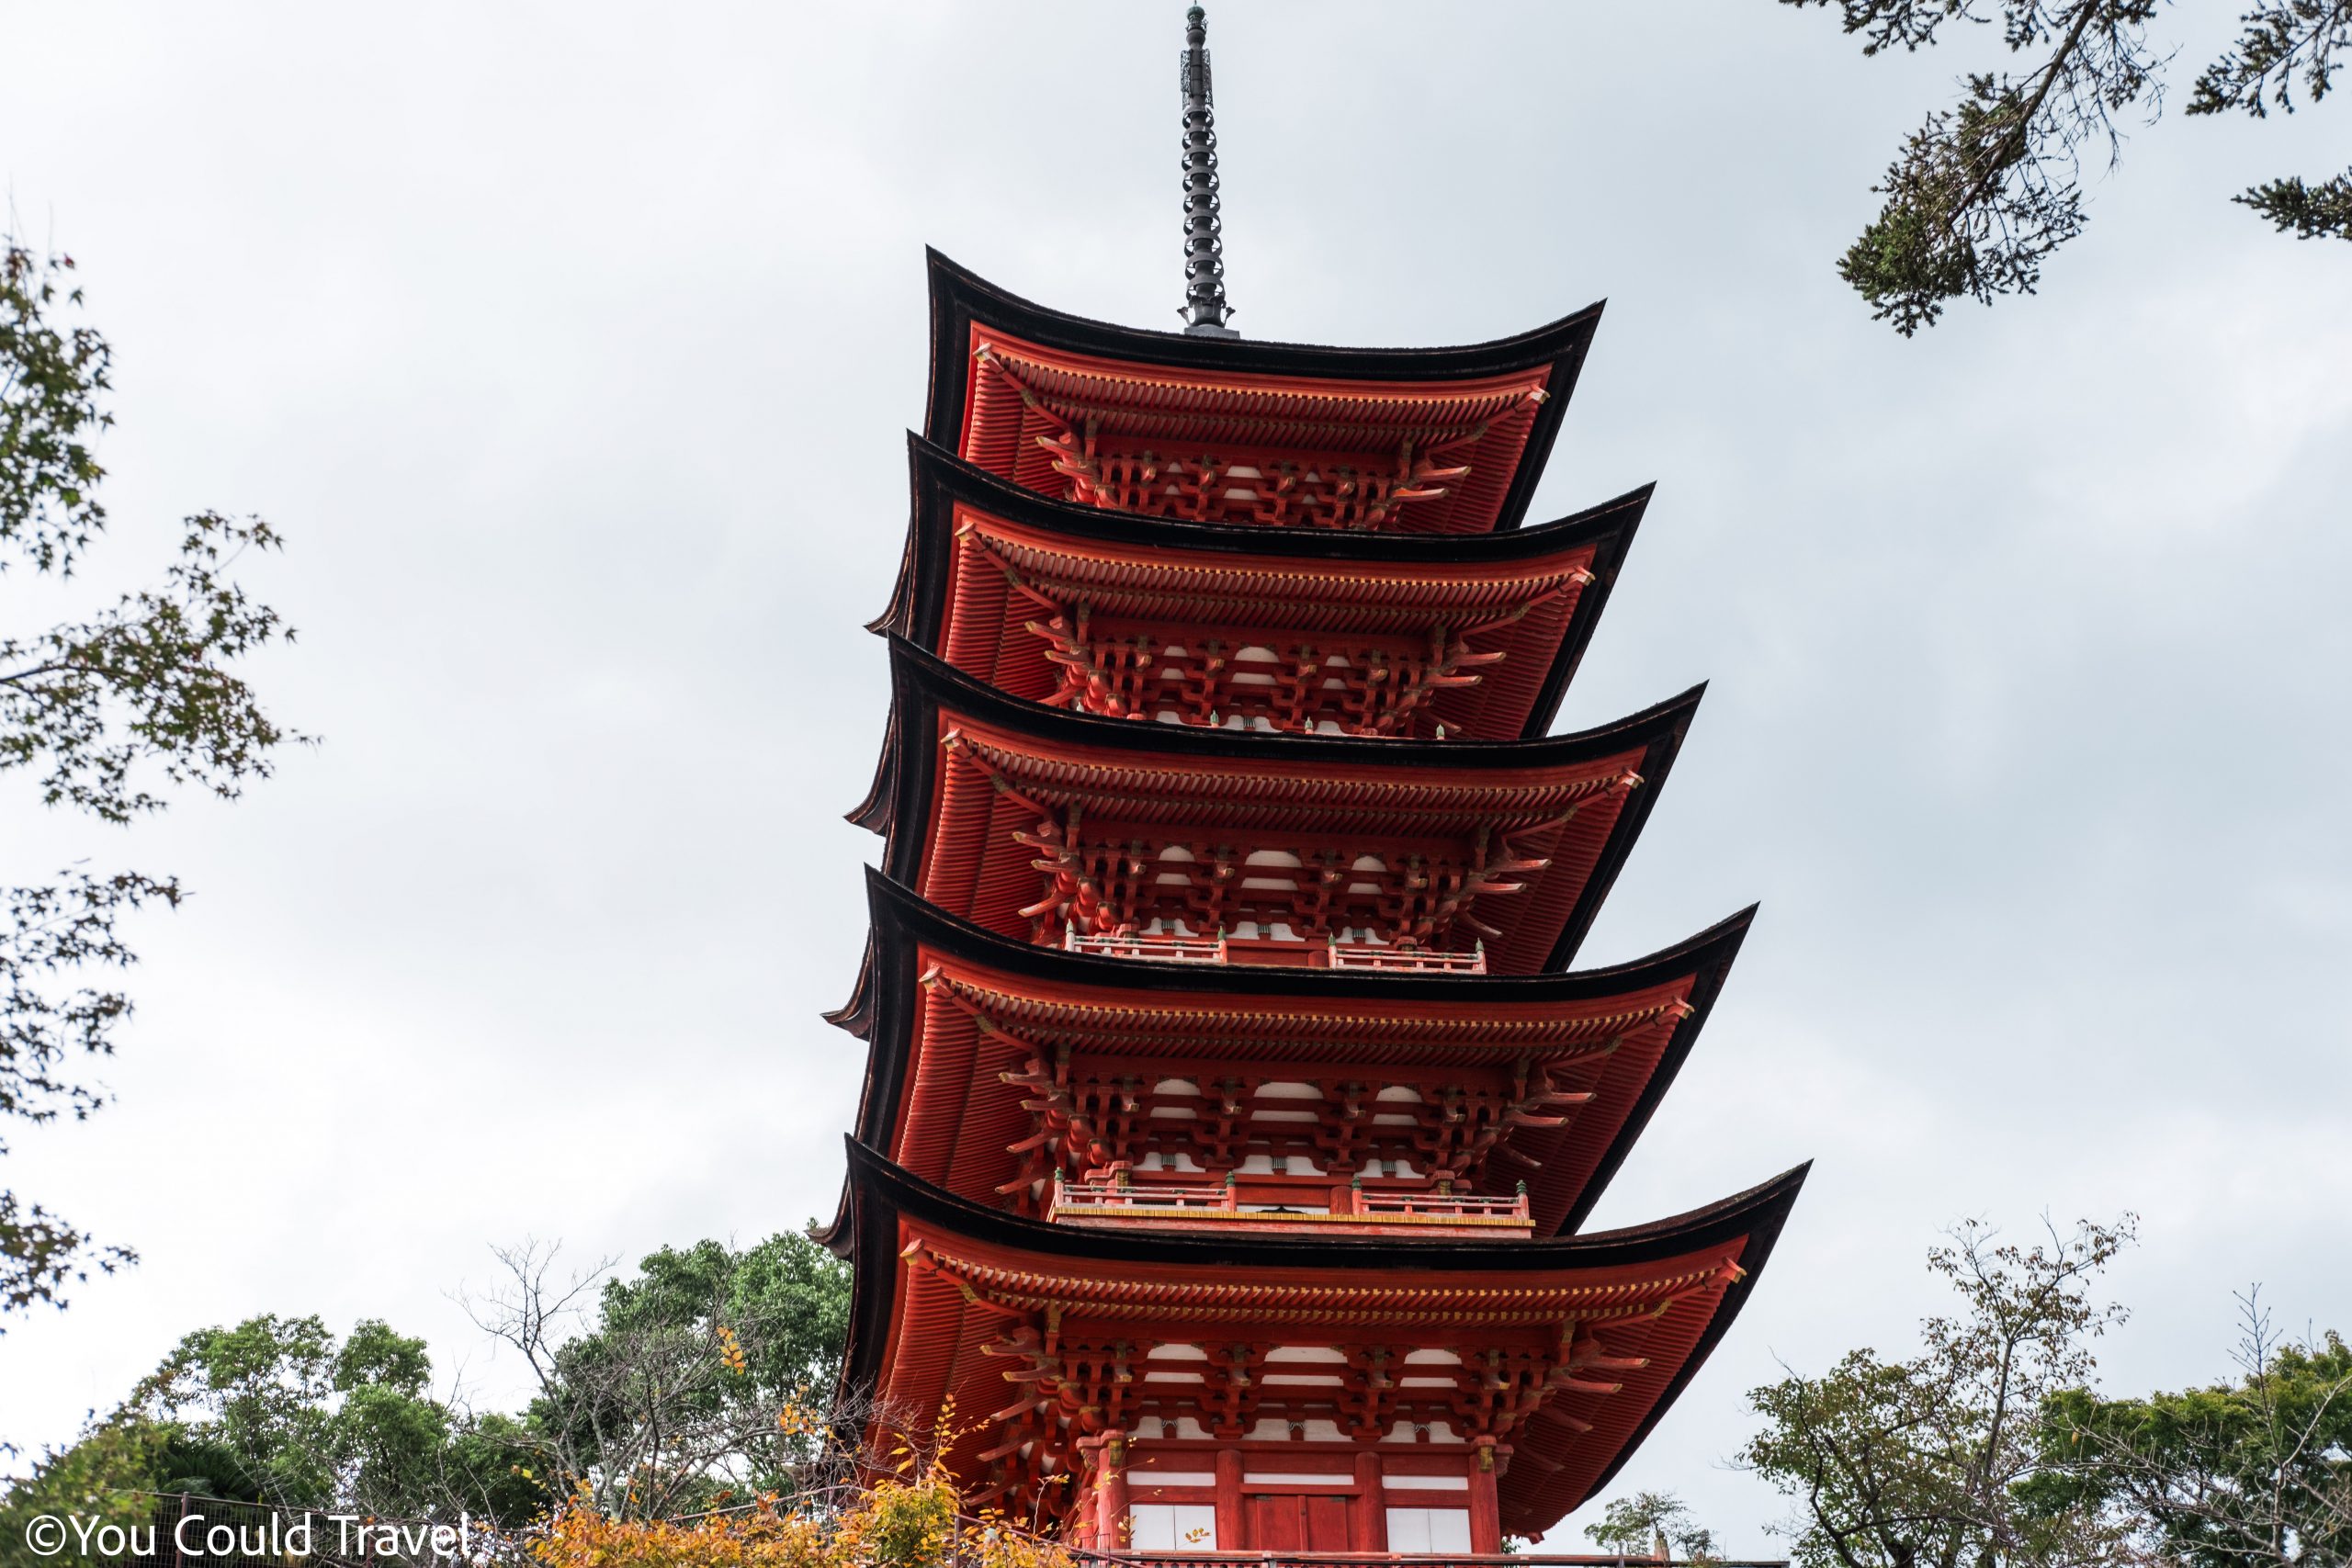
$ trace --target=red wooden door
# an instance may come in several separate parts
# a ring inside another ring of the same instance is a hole
[[[1246,1548],[1255,1551],[1295,1551],[1303,1549],[1304,1513],[1298,1495],[1248,1495],[1245,1499],[1247,1520]]]
[[[1351,1548],[1350,1496],[1344,1495],[1308,1495],[1304,1500],[1306,1506],[1306,1537],[1302,1549],[1313,1551],[1348,1551]]]
[[[1350,1497],[1344,1495],[1245,1494],[1245,1541],[1240,1545],[1250,1551],[1345,1551],[1351,1550]]]

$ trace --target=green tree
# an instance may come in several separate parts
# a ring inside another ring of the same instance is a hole
[[[2282,1342],[2255,1292],[2241,1298],[2244,1321],[2236,1380],[2137,1399],[2104,1400],[2086,1388],[2065,1391],[2052,1400],[2045,1427],[2052,1475],[2046,1491],[2057,1506],[2088,1501],[2111,1508],[2129,1523],[2148,1559],[2188,1568],[2339,1568],[2352,1560],[2352,1348],[2334,1332],[2298,1342]]]
[[[82,617],[44,627],[0,627],[0,773],[26,771],[41,803],[121,826],[164,807],[168,790],[187,786],[230,799],[271,770],[277,747],[304,739],[270,720],[237,669],[265,645],[294,637],[275,611],[250,599],[229,574],[243,551],[277,548],[279,537],[266,523],[206,512],[185,519],[177,555],[155,587],[122,596]],[[75,320],[83,297],[70,283],[71,257],[42,258],[0,236],[0,570],[67,580],[107,527],[95,443],[108,424],[109,348],[96,330]],[[108,1053],[132,1003],[121,990],[84,977],[125,968],[136,956],[118,929],[120,917],[147,905],[177,906],[186,893],[176,879],[131,870],[93,871],[80,864],[23,881],[23,869],[0,867],[0,897],[9,918],[0,928],[0,1116],[36,1123],[89,1116],[107,1097],[76,1065]],[[0,1184],[0,1320],[38,1302],[63,1305],[63,1291],[93,1265],[108,1271],[134,1258],[122,1247],[97,1247],[66,1219]]]
[[[172,1429],[165,1451],[164,1490],[296,1506],[322,1506],[334,1500],[336,1476],[335,1337],[317,1316],[287,1319],[265,1314],[228,1328],[213,1327],[188,1334],[133,1395],[134,1407]]]
[[[0,1497],[0,1564],[17,1565],[30,1555],[23,1550],[30,1522],[40,1516],[80,1516],[121,1527],[143,1526],[153,1519],[153,1498],[170,1430],[129,1413],[92,1425],[75,1443],[36,1462],[28,1474],[11,1479]]]
[[[1918,1353],[1892,1360],[1867,1348],[1850,1352],[1821,1377],[1792,1375],[1749,1395],[1765,1426],[1740,1453],[1741,1461],[1794,1501],[1793,1557],[1801,1568],[2069,1568],[2123,1562],[2127,1533],[2088,1498],[2055,1498],[2035,1486],[2052,1464],[2042,1412],[2057,1394],[2087,1384],[2096,1363],[2089,1346],[2122,1312],[2094,1298],[2090,1286],[2100,1270],[2132,1236],[2134,1221],[2128,1215],[2113,1225],[2085,1224],[2029,1248],[1999,1242],[1994,1231],[1972,1222],[1930,1253],[1928,1265],[1961,1294],[1960,1312],[1923,1322]]]
[[[2160,0],[1780,0],[1794,6],[1838,6],[1846,33],[1862,35],[1864,55],[1937,45],[1951,23],[1996,27],[2003,48],[2022,68],[1967,73],[1954,107],[1932,111],[1906,140],[1875,187],[1883,208],[1838,263],[1840,276],[1905,337],[1936,321],[1949,300],[2034,291],[2046,257],[2082,230],[2086,219],[2080,179],[2084,157],[2103,149],[2111,166],[2120,155],[2120,118],[2160,113],[2170,51],[2148,39]],[[2259,118],[2325,97],[2338,55],[2352,49],[2352,0],[2265,0],[2242,15],[2239,40],[2197,76],[2186,111],[2193,116],[2242,112]],[[2290,175],[2252,186],[2233,198],[2297,237],[2352,239],[2352,171],[2312,183]]]
[[[400,1335],[380,1321],[363,1320],[340,1342],[318,1317],[283,1318],[266,1314],[228,1328],[210,1328],[187,1336],[131,1397],[130,1414],[167,1433],[156,1467],[157,1489],[303,1507],[346,1506],[402,1517],[464,1507],[483,1514],[533,1510],[546,1500],[539,1488],[496,1483],[496,1458],[469,1451],[469,1426],[430,1394],[431,1365],[423,1341]]]
[[[479,1321],[523,1350],[540,1381],[528,1408],[518,1416],[467,1411],[435,1396],[425,1345],[369,1319],[339,1339],[320,1318],[266,1315],[188,1334],[119,1407],[64,1451],[46,1456],[0,1498],[0,1524],[46,1512],[139,1511],[141,1494],[182,1493],[288,1507],[330,1508],[404,1518],[472,1517],[514,1526],[579,1500],[615,1517],[664,1518],[714,1505],[725,1492],[796,1491],[833,1459],[824,1423],[847,1329],[848,1269],[804,1235],[782,1234],[742,1251],[712,1240],[650,1254],[634,1278],[548,1284],[552,1248],[531,1247],[505,1254],[514,1283],[489,1303],[474,1303]]]
[[[601,1295],[598,1339],[695,1325],[712,1318],[737,1330],[744,1348],[750,1385],[768,1399],[807,1401],[828,1393],[837,1376],[848,1323],[848,1268],[803,1233],[780,1233],[742,1252],[708,1238],[684,1249],[663,1248],[641,1259],[637,1279],[607,1281]]]
[[[188,1334],[113,1414],[91,1426],[73,1447],[47,1458],[9,1489],[6,1515],[81,1510],[98,1506],[138,1511],[137,1494],[186,1494],[295,1508],[339,1508],[396,1517],[450,1517],[460,1511],[514,1525],[528,1521],[558,1499],[516,1464],[528,1449],[522,1424],[509,1417],[465,1416],[431,1396],[431,1364],[423,1342],[366,1319],[340,1341],[320,1318],[266,1315]]]
[[[803,1235],[786,1233],[741,1251],[715,1240],[649,1255],[634,1279],[597,1280],[605,1268],[561,1284],[551,1279],[554,1249],[534,1245],[498,1253],[508,1278],[497,1293],[469,1303],[478,1325],[519,1350],[538,1382],[523,1432],[533,1473],[556,1478],[565,1492],[585,1487],[590,1506],[617,1517],[661,1518],[710,1506],[721,1494],[787,1489],[826,1453],[825,1433],[812,1414],[828,1403],[847,1327],[849,1280],[847,1267]]]
[[[1693,1562],[1718,1561],[1713,1532],[1699,1526],[1690,1507],[1672,1493],[1636,1492],[1629,1496],[1612,1499],[1606,1505],[1601,1520],[1584,1529],[1587,1538],[1604,1551],[1630,1557],[1662,1558],[1677,1556]]]

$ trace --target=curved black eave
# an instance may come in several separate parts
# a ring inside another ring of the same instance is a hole
[[[1544,971],[1566,966],[1589,929],[1663,787],[1705,688],[1703,684],[1611,724],[1569,734],[1510,740],[1430,740],[1273,734],[1132,721],[1053,709],[1014,698],[956,669],[906,640],[890,634],[893,699],[883,750],[868,796],[847,818],[885,837],[884,866],[899,881],[911,882],[922,840],[897,830],[900,821],[915,821],[929,795],[938,747],[909,744],[909,736],[932,736],[942,706],[1049,745],[1080,745],[1198,758],[1227,758],[1256,766],[1336,763],[1385,767],[1439,767],[1460,772],[1576,764],[1639,747],[1642,784],[1621,811],[1555,944],[1537,967]]]
[[[1041,344],[1102,357],[1206,370],[1366,380],[1464,381],[1550,365],[1546,400],[1538,411],[1492,531],[1516,530],[1544,471],[1606,301],[1519,334],[1476,344],[1417,348],[1351,348],[1163,333],[1126,327],[1055,310],[1005,291],[927,246],[932,334],[932,359],[924,434],[950,446],[962,428],[969,327],[976,320]]]
[[[824,1016],[869,1044],[854,1135],[866,1146],[885,1155],[905,1087],[919,944],[1005,974],[1068,987],[1256,998],[1514,1003],[1594,1000],[1693,976],[1690,1014],[1676,1026],[1646,1082],[1555,1233],[1573,1235],[1596,1205],[1693,1050],[1755,919],[1755,905],[1653,954],[1601,968],[1532,976],[1415,976],[1249,965],[1216,967],[1147,964],[1042,947],[997,934],[943,909],[869,865],[865,879],[872,930],[852,1002]]]
[[[1401,535],[1316,529],[1272,530],[1147,518],[1054,500],[958,458],[951,450],[909,432],[910,508],[908,532],[889,605],[866,629],[899,635],[934,653],[943,615],[946,561],[953,543],[954,510],[959,502],[1018,524],[1072,538],[1138,547],[1261,557],[1309,558],[1367,564],[1476,564],[1519,562],[1591,547],[1593,581],[1581,592],[1521,732],[1524,739],[1546,735],[1597,625],[1655,489],[1654,483],[1554,521],[1504,534]]]

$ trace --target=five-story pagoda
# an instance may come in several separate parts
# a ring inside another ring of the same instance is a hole
[[[1204,17],[1193,9],[1184,57],[1187,294],[1182,334],[1110,327],[1027,304],[933,256],[932,406],[910,454],[914,504],[899,584],[885,615],[895,697],[875,788],[853,818],[884,835],[866,963],[837,1022],[868,1043],[869,1066],[834,1243],[856,1269],[842,1394],[875,1450],[935,1446],[971,1504],[1093,1549],[1164,1555],[1241,1551],[1486,1554],[1547,1529],[1608,1482],[1735,1317],[1798,1191],[1802,1169],[1702,1211],[1626,1231],[1577,1233],[1695,1043],[1747,929],[1746,912],[1648,959],[1581,972],[1567,967],[1668,773],[1698,693],[1589,732],[1547,732],[1647,501],[1646,490],[1554,523],[1520,525],[1599,316],[1597,306],[1519,337],[1464,348],[1379,351],[1248,343],[1227,325]]]

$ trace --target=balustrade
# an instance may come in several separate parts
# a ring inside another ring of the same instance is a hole
[[[1327,968],[1345,970],[1483,975],[1488,972],[1482,941],[1469,953],[1330,943],[1328,949]]]
[[[1169,963],[1227,964],[1229,960],[1228,945],[1222,934],[1214,939],[1153,935],[1082,934],[1072,929],[1066,933],[1064,946],[1067,951],[1101,956]]]
[[[1532,1229],[1524,1184],[1511,1196],[1435,1190],[1366,1190],[1360,1185],[1253,1184],[1246,1190],[1237,1179],[1217,1185],[1136,1182],[1124,1177],[1072,1182],[1057,1176],[1046,1218],[1078,1224],[1346,1226],[1407,1225],[1441,1231],[1456,1226],[1483,1235]]]
[[[1081,933],[1067,929],[1062,944],[1067,952],[1148,962],[1224,964],[1250,962],[1363,972],[1476,975],[1488,973],[1482,942],[1468,953],[1327,941],[1321,943],[1270,939],[1231,940],[1222,931],[1213,938],[1148,934]],[[1236,947],[1246,949],[1248,957],[1237,956]]]

